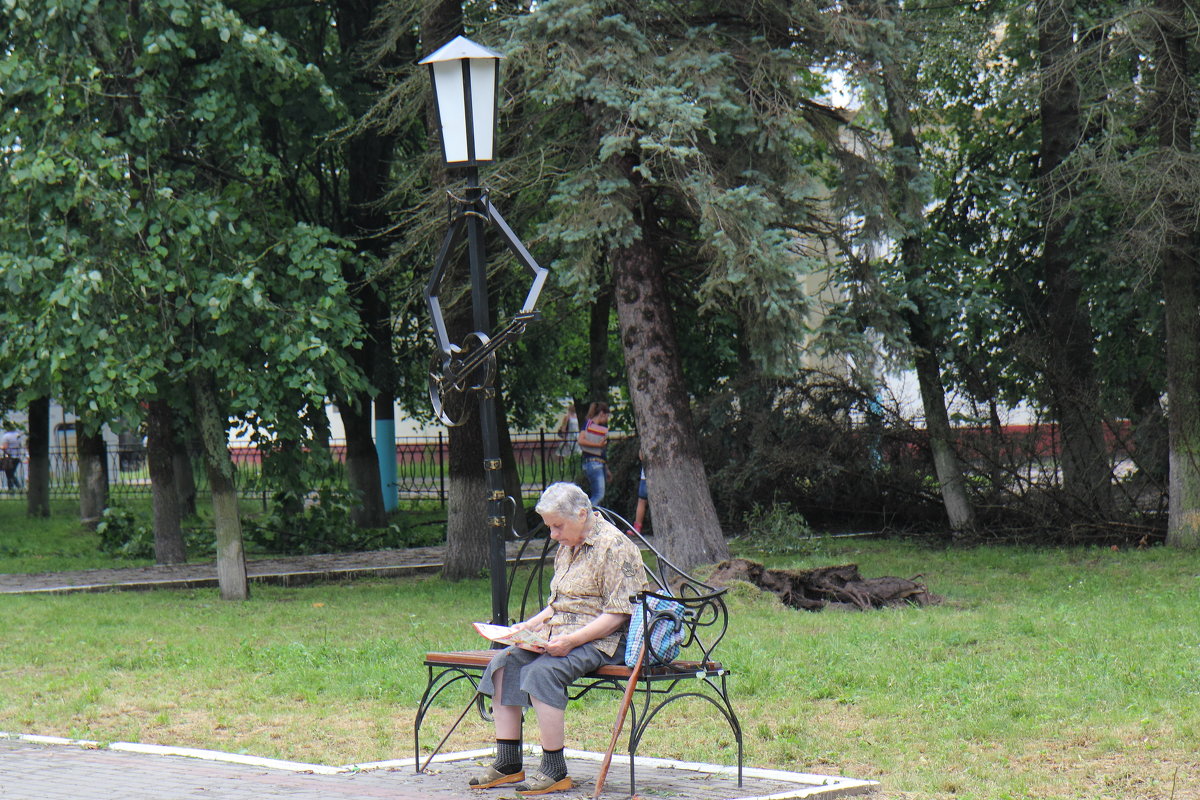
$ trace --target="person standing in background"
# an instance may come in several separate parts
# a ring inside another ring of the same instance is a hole
[[[580,452],[578,441],[579,431],[579,423],[575,407],[574,401],[566,397],[563,401],[564,410],[556,430],[561,443],[558,448],[558,456],[565,459]]]
[[[603,498],[610,473],[607,467],[607,447],[608,425],[610,416],[608,404],[604,402],[592,402],[589,408],[585,425],[579,434],[578,441],[583,454],[583,469],[589,485],[589,499],[593,506],[599,505]]]
[[[644,462],[641,468],[637,493],[637,500],[633,530],[638,533],[642,533],[643,526],[648,503],[648,489]]]
[[[11,429],[4,432],[0,439],[0,466],[5,474],[8,488],[19,490],[23,488],[21,477],[21,471],[24,454],[23,438],[21,432],[15,429]]]

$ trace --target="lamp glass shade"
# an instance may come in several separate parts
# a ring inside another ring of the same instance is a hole
[[[443,155],[447,164],[472,164],[493,159],[497,115],[498,65],[500,54],[462,37],[458,37],[419,63],[429,64],[442,136]]]
[[[497,63],[495,59],[465,59],[453,61],[431,63],[431,68],[436,96],[445,159],[447,163],[462,163],[493,160],[495,143]],[[471,97],[469,110],[465,99],[468,85]],[[464,81],[464,71],[470,76]]]

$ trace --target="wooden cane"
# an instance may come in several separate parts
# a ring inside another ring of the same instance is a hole
[[[643,665],[646,653],[646,643],[644,639],[636,663],[632,670],[627,688],[620,706],[610,743],[601,765],[596,781],[596,785],[592,799],[599,798],[611,763],[617,741],[633,698]]]
[[[423,773],[427,769],[432,760],[440,751],[442,747],[461,722],[471,708],[478,700],[481,696],[479,692],[476,692],[450,728],[442,738],[426,760],[424,765],[419,771]]]

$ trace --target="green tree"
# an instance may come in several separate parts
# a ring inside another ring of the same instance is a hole
[[[1199,73],[1195,66],[1198,22],[1194,6],[1183,0],[1157,0],[1146,26],[1152,41],[1153,89],[1148,108],[1156,139],[1152,157],[1162,182],[1157,206],[1161,227],[1159,265],[1166,321],[1170,458],[1168,543],[1177,547],[1200,548],[1200,249],[1196,219],[1196,188],[1200,175],[1200,165],[1193,148],[1198,113],[1194,86]]]
[[[1078,186],[1072,155],[1084,136],[1078,73],[1082,62],[1076,50],[1085,39],[1078,33],[1073,0],[1040,0],[1036,5],[1040,61],[1040,116],[1042,139],[1038,163],[1039,196],[1044,238],[1041,253],[1041,282],[1045,289],[1033,296],[1028,318],[1037,329],[1051,405],[1061,429],[1063,487],[1068,498],[1080,503],[1078,509],[1106,518],[1112,514],[1111,471],[1108,464],[1095,363],[1095,334],[1088,312],[1081,270],[1081,244],[1074,239],[1088,226],[1077,205],[1063,202],[1067,192]]]
[[[139,417],[139,402],[167,398],[176,387],[187,387],[213,491],[222,597],[247,597],[233,470],[225,440],[230,419],[270,432],[295,431],[300,409],[338,391],[358,391],[363,381],[347,357],[359,331],[341,271],[353,252],[329,230],[296,220],[279,201],[287,171],[265,143],[269,120],[285,118],[292,108],[311,107],[343,114],[320,72],[298,60],[287,42],[224,3],[174,0],[112,4],[81,0],[50,5],[13,1],[0,21],[6,44],[0,71],[5,89],[0,146],[6,189],[0,199],[5,231],[0,260],[7,290],[25,302],[5,305],[3,324],[13,332],[0,346],[5,385],[56,389],[66,405],[110,419]]]
[[[921,75],[928,75],[930,61],[955,58],[945,53],[926,55],[924,44],[931,35],[944,42],[952,31],[962,40],[979,40],[986,30],[987,16],[969,17],[943,9],[924,13],[903,8],[901,3],[888,1],[846,3],[834,25],[835,59],[849,64],[849,76],[859,91],[866,119],[878,118],[878,141],[864,148],[858,136],[846,136],[843,162],[862,177],[857,191],[848,191],[863,223],[857,249],[845,254],[858,271],[872,275],[863,284],[871,288],[860,315],[884,334],[884,343],[907,356],[916,373],[935,470],[951,530],[963,531],[975,528],[975,516],[956,449],[948,411],[943,373],[956,302],[948,298],[944,283],[945,269],[935,265],[926,215],[932,199],[933,179],[924,161],[926,146],[918,132],[938,127],[934,93],[922,90]],[[880,250],[886,251],[881,259],[863,258],[856,253]],[[952,293],[960,292],[959,281],[950,280]],[[961,51],[963,60],[973,57],[969,49]]]
[[[562,170],[553,182],[544,232],[561,254],[554,266],[578,298],[591,298],[611,279],[632,406],[647,469],[656,529],[668,556],[684,567],[717,560],[726,554],[696,442],[674,301],[681,283],[689,283],[702,316],[737,315],[746,349],[766,367],[785,370],[802,331],[806,302],[801,278],[817,265],[794,245],[810,224],[823,189],[808,167],[818,147],[815,129],[828,121],[808,98],[820,82],[792,47],[790,32],[799,21],[791,4],[761,3],[715,13],[707,3],[559,2],[552,0],[511,21],[508,51],[517,95],[530,98],[522,143]]]

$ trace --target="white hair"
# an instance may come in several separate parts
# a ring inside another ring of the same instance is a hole
[[[571,517],[578,516],[580,511],[591,511],[591,505],[588,495],[577,485],[567,482],[558,482],[552,484],[545,489],[535,507],[535,511],[539,514],[555,513],[565,517]]]

